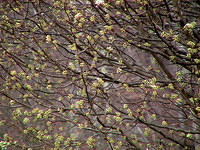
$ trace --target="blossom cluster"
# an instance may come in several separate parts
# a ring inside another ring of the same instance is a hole
[[[98,7],[104,4],[104,0],[96,0],[95,5]]]

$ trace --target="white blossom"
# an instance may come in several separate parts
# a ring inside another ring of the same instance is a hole
[[[103,5],[104,4],[104,0],[96,0],[95,5],[98,6]]]

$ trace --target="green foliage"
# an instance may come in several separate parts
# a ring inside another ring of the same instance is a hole
[[[155,0],[58,0],[45,1],[34,0],[30,1],[0,1],[0,121],[0,135],[4,135],[0,148],[23,149],[112,149],[197,149],[200,144],[200,100],[200,25],[199,2],[194,0],[177,1]]]
[[[4,141],[0,141],[0,146],[1,150],[7,150],[7,147],[11,144],[8,142]]]

